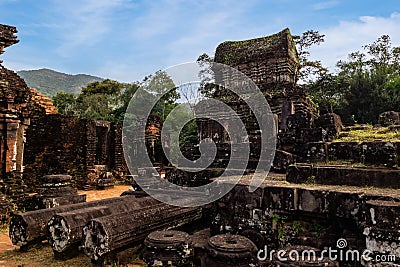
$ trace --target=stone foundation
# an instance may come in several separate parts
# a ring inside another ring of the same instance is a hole
[[[292,185],[279,182],[268,180],[252,194],[248,190],[248,180],[243,179],[231,192],[215,203],[212,227],[212,233],[230,233],[235,234],[252,233],[246,235],[260,248],[266,246],[271,250],[286,246],[303,245],[315,247],[321,250],[327,247],[336,248],[338,240],[344,238],[347,244],[346,249],[355,249],[362,251],[369,248],[373,253],[383,253],[397,255],[396,263],[400,263],[400,253],[398,238],[398,219],[400,215],[399,205],[400,199],[396,190],[388,190],[384,192],[377,190],[366,190],[359,188],[354,188],[323,186]],[[346,262],[352,266],[361,266],[361,262]],[[368,262],[363,262],[364,266],[370,266]],[[378,200],[384,198],[387,200]]]
[[[329,166],[305,164],[297,164],[289,166],[287,173],[286,180],[292,183],[302,183],[330,185],[344,185],[366,187],[391,188],[400,189],[400,170],[391,170],[380,168],[346,167],[348,166]]]

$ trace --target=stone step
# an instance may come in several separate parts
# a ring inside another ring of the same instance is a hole
[[[286,175],[286,181],[299,184],[304,183],[330,185],[343,185],[365,187],[390,188],[400,189],[400,170],[396,169],[374,168],[341,166],[323,165],[301,164],[296,164],[288,167]]]
[[[359,125],[347,126],[343,127],[342,131],[348,131],[363,130],[367,130],[370,126],[366,124],[361,124],[363,125]]]
[[[400,142],[376,141],[372,142],[364,142],[360,143],[356,142],[312,142],[304,144],[297,144],[294,148],[294,152],[298,157],[298,162],[316,163],[319,162],[330,162],[345,161],[350,164],[359,163],[368,166],[379,166],[391,168],[398,168],[400,165],[399,159],[400,159]]]

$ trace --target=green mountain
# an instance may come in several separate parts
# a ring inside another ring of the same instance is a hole
[[[25,81],[30,88],[34,88],[46,95],[50,97],[54,96],[58,91],[63,91],[67,93],[79,94],[81,88],[85,86],[91,82],[105,80],[99,77],[83,74],[72,75],[63,73],[48,69],[42,68],[44,69],[32,70],[23,70],[17,72]]]

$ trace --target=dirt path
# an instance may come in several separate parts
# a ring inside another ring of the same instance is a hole
[[[102,190],[98,190],[82,191],[78,191],[79,194],[86,194],[87,196],[87,202],[102,199],[116,197],[120,196],[121,193],[129,189],[131,186],[124,185],[120,185],[110,189]]]
[[[8,232],[5,230],[4,230],[0,232],[0,254],[2,251],[11,250],[15,248],[17,247],[13,246],[8,236]]]
[[[8,229],[0,229],[0,267],[21,266],[27,267],[36,266],[91,266],[89,258],[83,255],[81,255],[73,259],[65,261],[60,261],[54,260],[52,251],[49,246],[40,244],[32,248],[27,252],[20,252],[18,247],[13,246],[8,236]],[[87,201],[97,200],[107,198],[116,197],[131,187],[129,186],[115,186],[114,188],[102,190],[79,191],[79,194],[87,194]]]

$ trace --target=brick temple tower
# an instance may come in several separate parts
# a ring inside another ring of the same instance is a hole
[[[297,85],[298,75],[300,65],[296,47],[289,29],[285,29],[280,32],[269,36],[243,41],[227,41],[220,44],[216,49],[214,61],[231,67],[240,71],[250,78],[258,87],[268,102],[274,117],[275,131],[278,142],[278,148],[292,152],[295,139],[299,136],[299,129],[313,129],[314,121],[318,114],[316,107],[308,97],[304,89]],[[248,133],[251,152],[250,159],[247,170],[254,170],[258,163],[261,149],[259,129],[256,121],[245,102],[229,91],[229,84],[225,87],[217,86],[213,97],[227,104],[238,114],[245,125]],[[230,141],[223,127],[215,121],[208,119],[198,119],[197,124],[199,129],[200,139],[212,138],[217,145],[218,151],[217,155],[226,155],[213,162],[213,167],[225,167],[229,161],[229,151]],[[223,85],[225,81],[235,80],[234,73],[227,71],[215,75],[216,84]],[[265,167],[268,162],[262,163]]]

